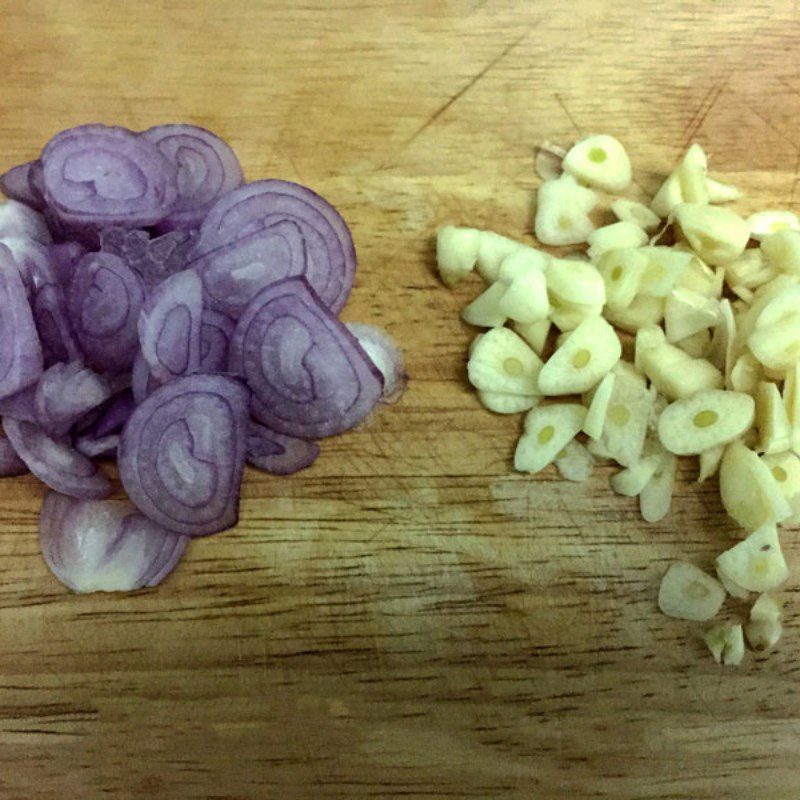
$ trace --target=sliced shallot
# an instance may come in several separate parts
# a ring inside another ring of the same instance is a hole
[[[140,513],[130,504],[117,501],[92,501],[80,500],[49,491],[42,506],[39,523],[39,537],[41,549],[46,562],[57,579],[75,592],[116,591],[129,591],[157,585],[174,569],[189,542],[188,538],[163,529]]]

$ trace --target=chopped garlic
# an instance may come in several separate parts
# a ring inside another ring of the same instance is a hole
[[[659,217],[649,208],[644,204],[624,198],[620,198],[611,203],[611,210],[620,221],[630,222],[636,225],[645,231],[651,233],[657,229],[660,223]]]
[[[780,621],[760,621],[756,622],[750,621],[746,627],[746,635],[751,647],[755,650],[768,650],[775,646],[781,637],[782,633],[782,625]]]
[[[737,599],[746,600],[750,597],[751,592],[741,586],[721,572],[717,564],[716,571],[717,577],[729,595]]]
[[[639,496],[640,512],[645,521],[652,523],[658,522],[666,516],[669,511],[673,494],[677,468],[677,460],[675,456],[662,448],[659,457],[659,464],[651,479],[643,488]]]
[[[583,393],[598,383],[613,367],[621,357],[621,345],[615,330],[601,317],[590,317],[581,322],[567,337],[563,343],[545,364],[539,374],[539,391],[546,395],[562,395]]]
[[[540,269],[532,268],[526,271],[516,275],[510,282],[499,300],[498,306],[500,310],[506,317],[523,324],[530,324],[546,320],[550,309],[545,275]],[[506,259],[500,271],[502,276],[505,264],[510,259]],[[495,286],[504,284],[498,282]],[[514,259],[513,255],[508,258]]]
[[[783,273],[800,274],[800,232],[793,230],[783,230],[764,237],[761,242],[760,249],[763,253],[769,266]]]
[[[780,492],[791,508],[794,515],[787,520],[791,524],[800,512],[800,459],[794,452],[782,452],[784,453],[762,455],[761,459],[770,470]]]
[[[705,621],[714,617],[719,611],[725,599],[725,590],[717,581],[695,566],[686,562],[676,562],[668,570],[661,582],[658,600],[660,610],[668,616],[695,621]]]
[[[610,482],[612,490],[621,495],[632,497],[640,495],[643,490],[653,477],[661,464],[661,458],[657,455],[645,456],[635,463],[612,476]]]
[[[659,323],[663,319],[665,303],[663,298],[640,295],[626,308],[618,308],[606,307],[604,314],[607,320],[626,332],[634,334],[642,327]]]
[[[640,288],[648,263],[646,255],[639,248],[623,248],[606,251],[598,260],[597,267],[604,281],[606,302],[607,306],[619,309],[626,309],[633,303]]]
[[[678,455],[698,454],[711,448],[726,444],[738,438],[753,425],[755,404],[749,395],[719,390],[698,393],[670,404],[661,415],[658,426],[659,439],[667,450]]]
[[[731,625],[724,624],[715,627],[708,631],[705,638],[706,643],[716,662],[728,666],[739,666],[745,655],[743,630],[740,624]]]
[[[800,454],[800,360],[787,373],[784,383],[783,392],[783,401],[786,413],[791,429],[792,448],[796,453]]]
[[[711,178],[707,178],[708,202],[714,204],[733,202],[741,197],[741,191],[735,186],[723,183]]]
[[[601,381],[595,389],[589,405],[582,429],[591,439],[599,439],[602,435],[609,404],[613,392],[615,377],[614,373],[608,373]]]
[[[750,227],[750,234],[752,238],[759,242],[775,233],[788,230],[800,231],[800,220],[793,212],[782,210],[761,211],[753,214],[746,220]]]
[[[492,328],[483,335],[476,345],[468,361],[468,377],[473,386],[481,390],[523,395],[538,394],[537,381],[542,362],[539,358],[517,334],[506,328]]]
[[[590,234],[587,240],[589,245],[588,254],[590,260],[595,263],[605,252],[627,248],[634,248],[646,245],[649,237],[642,228],[631,222],[620,221],[609,225],[598,228]]]
[[[722,457],[725,449],[725,445],[719,445],[703,451],[699,454],[699,473],[697,481],[701,483],[716,474],[719,468]]]
[[[781,522],[791,516],[791,508],[783,496],[777,483],[769,468],[755,453],[740,442],[733,442],[726,449],[721,462],[719,475],[720,493],[723,505],[729,515],[747,530],[755,530],[766,524]]]
[[[641,459],[654,399],[653,395],[638,378],[617,369],[625,362],[619,362],[616,368],[615,378],[604,421],[600,442],[607,453],[622,466],[629,467]]]
[[[706,329],[697,332],[676,342],[675,345],[689,356],[696,359],[704,359],[709,358],[712,339],[710,331]]]
[[[473,326],[490,328],[499,327],[505,324],[507,317],[506,313],[501,309],[500,302],[506,292],[506,286],[500,282],[491,284],[469,304],[462,309],[461,316],[463,321]]]
[[[476,258],[477,262],[477,271],[488,283],[497,280],[501,265],[507,257],[521,248],[532,249],[514,240],[490,231],[480,231],[478,247]]]
[[[693,358],[675,346],[666,342],[651,345],[644,348],[639,347],[639,335],[637,334],[636,360],[642,371],[650,380],[657,391],[672,401],[689,397],[699,392],[722,388],[724,380],[721,372],[707,360]]]
[[[512,414],[529,410],[535,406],[541,400],[541,396],[537,395],[523,395],[489,391],[479,390],[478,395],[480,401],[484,407],[493,412],[501,414]]]
[[[694,260],[692,253],[664,246],[646,246],[639,250],[648,258],[648,264],[643,277],[641,290],[643,294],[653,297],[667,297],[673,290],[678,282]]]
[[[713,299],[688,289],[676,288],[666,300],[665,311],[665,317],[666,337],[669,342],[674,343],[714,326],[718,324],[721,314],[719,304]]]
[[[558,455],[555,460],[556,467],[563,478],[573,482],[584,482],[590,478],[594,465],[594,458],[584,445],[573,438]]]
[[[474,229],[451,226],[443,226],[437,232],[437,261],[439,274],[445,284],[449,287],[454,286],[469,274],[475,267],[479,246],[480,232]]]
[[[568,151],[563,161],[563,169],[585,183],[610,192],[620,192],[630,184],[632,177],[632,169],[630,160],[621,143],[610,135],[594,135],[579,141]]]
[[[543,244],[560,246],[585,242],[595,227],[588,215],[597,203],[597,197],[592,190],[579,185],[572,175],[565,174],[556,179],[545,181],[539,189],[535,225],[535,237]]]
[[[582,405],[574,404],[559,404],[536,407],[529,412],[525,420],[525,431],[519,440],[515,451],[514,462],[515,469],[522,472],[536,473],[552,462],[580,430],[586,413]]]
[[[533,323],[525,324],[514,322],[512,326],[514,331],[526,341],[533,349],[539,357],[542,357],[544,352],[551,326],[551,322],[546,319]]]
[[[547,286],[552,297],[561,302],[581,305],[598,306],[601,311],[605,301],[605,287],[603,279],[597,268],[592,263],[563,259],[552,259],[546,274]]]
[[[770,594],[765,593],[760,595],[750,610],[750,619],[754,621],[779,621],[782,616],[782,608],[779,602]]]
[[[768,523],[750,534],[747,538],[717,557],[717,565],[720,571],[744,589],[757,592],[768,592],[780,586],[788,576],[788,571],[778,538],[777,529],[774,523]]]
[[[744,250],[750,237],[750,228],[747,222],[734,212],[726,208],[690,203],[683,203],[675,208],[675,219],[691,246],[703,260],[712,265],[723,265],[736,259]]]
[[[759,432],[759,440],[758,449],[767,454],[781,453],[789,449],[792,443],[791,429],[783,402],[777,385],[771,382],[761,381],[756,397],[756,426]]]

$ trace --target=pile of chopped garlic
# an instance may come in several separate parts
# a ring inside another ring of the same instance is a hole
[[[541,179],[534,230],[539,244],[551,247],[586,245],[586,250],[558,256],[489,231],[447,226],[437,232],[437,256],[440,278],[451,288],[476,269],[488,287],[461,312],[465,322],[485,330],[470,344],[468,378],[486,409],[503,414],[527,413],[513,461],[517,471],[535,473],[553,463],[566,480],[587,481],[597,460],[610,460],[622,467],[609,481],[615,493],[638,498],[641,514],[648,523],[664,519],[670,507],[679,456],[698,456],[700,482],[718,474],[722,505],[747,536],[716,559],[716,579],[686,561],[673,564],[660,583],[659,608],[670,617],[706,622],[718,615],[727,594],[744,601],[757,594],[746,625],[717,625],[706,632],[706,642],[717,663],[738,665],[743,659],[745,636],[753,649],[771,649],[781,636],[781,606],[772,594],[789,576],[776,526],[800,524],[800,219],[790,211],[763,211],[744,218],[723,204],[739,199],[740,190],[710,178],[704,149],[693,144],[648,205],[619,195],[632,184],[632,164],[622,144],[610,135],[592,135],[567,150],[544,144],[536,159]],[[633,363],[624,360],[619,331],[635,337]],[[591,214],[606,206],[618,221],[597,228]]]

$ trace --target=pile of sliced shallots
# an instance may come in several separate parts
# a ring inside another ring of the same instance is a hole
[[[651,523],[663,519],[670,509],[678,457],[698,457],[700,482],[718,473],[722,506],[748,534],[716,558],[716,579],[691,563],[674,563],[661,581],[658,607],[671,617],[706,622],[718,615],[727,596],[752,603],[743,624],[718,624],[705,632],[706,643],[718,663],[740,664],[745,652],[745,633],[752,649],[770,649],[781,636],[781,605],[771,594],[789,577],[777,526],[800,523],[800,219],[786,210],[765,210],[745,217],[723,204],[739,199],[739,190],[709,177],[706,152],[694,144],[648,204],[620,195],[632,185],[632,165],[620,141],[601,134],[578,141],[569,151],[547,145],[538,152],[537,169],[543,182],[538,192],[535,231],[539,244],[560,248],[586,244],[586,250],[546,252],[488,231],[447,226],[437,233],[438,265],[443,281],[451,287],[476,268],[488,285],[461,313],[466,323],[486,329],[472,342],[467,373],[484,407],[497,413],[527,413],[513,462],[518,471],[536,473],[553,463],[566,480],[588,480],[596,461],[613,461],[622,468],[609,479],[615,493],[637,498],[643,518]],[[619,331],[636,338],[625,348]]]
[[[363,421],[379,402],[398,397],[406,382],[400,352],[386,333],[367,325],[346,325],[337,318],[352,288],[356,266],[355,248],[348,227],[333,206],[306,187],[276,179],[245,183],[237,157],[224,141],[203,128],[180,124],[158,126],[143,132],[94,124],[66,130],[51,138],[35,161],[14,167],[0,178],[0,187],[10,200],[0,207],[0,415],[5,437],[0,439],[0,477],[32,472],[50,488],[40,515],[40,542],[45,559],[57,578],[75,591],[131,590],[160,583],[177,564],[190,538],[215,534],[236,524],[245,462],[274,475],[287,475],[310,466],[319,454],[318,439],[339,434]],[[132,503],[107,500],[112,488],[95,461],[116,457],[120,479]]]

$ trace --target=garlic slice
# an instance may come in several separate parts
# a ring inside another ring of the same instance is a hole
[[[534,249],[512,239],[490,231],[480,231],[476,259],[478,272],[488,283],[497,280],[501,265],[508,256],[520,249],[531,250]]]
[[[555,464],[562,478],[574,482],[584,482],[590,478],[594,465],[594,458],[584,445],[573,438],[555,458]]]
[[[595,263],[605,252],[626,248],[634,248],[646,245],[649,239],[647,234],[642,228],[631,222],[621,221],[598,228],[589,235],[587,241],[589,245],[588,254],[590,260]]]
[[[544,365],[539,374],[539,391],[546,395],[561,395],[582,393],[587,391],[601,380],[619,360],[622,352],[619,338],[610,324],[599,316],[585,319],[569,334],[564,342]]]
[[[640,345],[641,332],[649,329],[641,329],[637,335],[636,362],[640,369],[650,380],[657,391],[672,401],[689,397],[699,392],[722,388],[724,380],[721,372],[707,360],[693,358],[675,346],[666,342],[649,344],[645,346]]]
[[[750,226],[746,221],[734,212],[727,208],[689,203],[681,203],[674,211],[676,221],[691,246],[704,261],[713,266],[729,263],[742,254],[750,237]]]
[[[758,450],[768,454],[780,453],[790,449],[792,442],[791,429],[783,402],[777,384],[763,380],[759,385],[756,397],[756,412],[755,423],[759,433],[759,439]]]
[[[627,308],[615,308],[607,306],[603,312],[606,319],[622,330],[634,334],[642,327],[659,323],[664,318],[664,298],[651,297],[639,294]]]
[[[563,161],[563,169],[586,184],[597,187],[609,192],[620,192],[630,184],[632,177],[632,168],[630,160],[622,144],[615,138],[609,135],[592,135],[578,142],[568,151]]]
[[[539,394],[537,386],[539,372],[542,366],[542,362],[529,346],[514,332],[506,328],[492,328],[481,336],[480,340],[476,343],[468,362],[468,377],[473,386],[481,390],[522,395],[532,395]]]
[[[712,178],[708,177],[707,180],[708,198],[708,202],[712,204],[720,204],[735,201],[741,197],[741,191],[734,185],[723,183]]]
[[[697,482],[702,483],[717,472],[725,449],[725,445],[718,445],[718,446],[710,448],[699,453],[699,473]]]
[[[478,397],[482,405],[489,410],[495,413],[502,414],[514,414],[529,410],[540,402],[542,396],[536,395],[523,395],[489,391],[479,390]]]
[[[579,431],[586,414],[585,408],[578,404],[559,404],[536,407],[529,412],[525,420],[525,431],[519,440],[515,451],[514,462],[515,469],[521,472],[537,473],[552,462]]]
[[[614,373],[608,373],[601,381],[595,389],[590,401],[582,429],[591,439],[599,439],[602,435],[610,400],[613,393],[615,377]]]
[[[543,356],[551,326],[551,322],[547,319],[536,322],[527,324],[515,322],[512,325],[513,330],[529,344],[540,358]]]
[[[640,248],[640,252],[645,255],[648,260],[648,264],[642,279],[641,290],[642,294],[654,297],[667,297],[673,290],[678,282],[689,268],[694,259],[694,255],[690,252],[664,246],[657,245]]]
[[[791,230],[800,231],[800,219],[792,212],[785,210],[767,210],[752,214],[747,220],[750,227],[750,234],[753,239],[760,242],[771,235],[782,231]]]
[[[776,588],[784,582],[789,575],[778,537],[777,528],[772,522],[758,529],[736,545],[718,556],[717,565],[720,571],[744,589],[757,592],[767,592]]]
[[[462,309],[461,318],[464,322],[477,327],[485,327],[490,328],[499,327],[505,324],[507,316],[500,306],[500,302],[506,292],[506,286],[501,283],[492,283],[469,304]]]
[[[499,310],[508,318],[524,324],[529,324],[541,321],[546,319],[550,309],[545,275],[540,269],[530,268],[514,277],[510,282],[500,298],[498,304]],[[501,277],[508,259],[507,258],[500,270]],[[504,286],[499,281],[496,285]]]
[[[605,452],[618,463],[625,467],[631,466],[641,459],[655,395],[646,389],[641,382],[624,371],[616,371],[612,392],[608,404],[600,442]],[[618,367],[625,363],[619,362]]]
[[[792,509],[793,515],[790,521],[800,513],[800,459],[794,452],[785,452],[776,454],[760,456],[762,460],[770,470],[780,492]]]
[[[716,580],[692,564],[685,562],[675,562],[669,569],[662,580],[659,591],[658,604],[661,611],[668,616],[695,621],[705,621],[714,617],[719,611],[725,599],[725,590]]]
[[[721,500],[728,514],[747,530],[755,530],[768,523],[776,523],[781,522],[791,516],[792,510],[782,493],[770,469],[755,453],[740,442],[734,442],[726,448],[720,467],[719,478]]]
[[[689,356],[696,359],[706,359],[710,354],[711,343],[712,339],[709,329],[704,329],[676,342],[675,345]]]
[[[655,472],[648,483],[644,486],[639,496],[640,512],[645,521],[651,523],[657,522],[664,518],[669,511],[673,494],[677,468],[677,457],[662,448],[659,455],[659,463]]]
[[[751,592],[745,589],[721,572],[717,564],[716,571],[717,578],[730,596],[737,599],[746,600],[750,597]]]
[[[654,232],[658,227],[660,223],[660,218],[647,206],[639,202],[624,198],[619,198],[611,203],[611,210],[620,221],[630,222],[636,225],[648,233]]]
[[[628,308],[633,303],[640,288],[648,262],[646,255],[639,248],[625,248],[611,250],[604,253],[598,260],[597,268],[604,280],[606,304],[610,307],[621,309]]]
[[[637,462],[610,477],[610,485],[612,490],[619,494],[630,497],[638,496],[653,477],[659,468],[661,461],[658,455],[649,455],[642,458]]]
[[[744,658],[745,651],[743,630],[741,624],[717,626],[706,634],[706,642],[714,657],[717,662],[727,666],[739,666]]]
[[[469,274],[475,267],[479,249],[480,232],[474,229],[451,226],[444,226],[438,229],[436,242],[438,271],[443,282],[449,287],[453,287]]]
[[[597,203],[597,197],[592,190],[579,185],[573,176],[565,174],[556,179],[545,181],[541,186],[538,192],[535,222],[535,236],[543,244],[557,246],[584,243],[595,227],[588,215]]]
[[[676,288],[666,300],[665,311],[665,324],[667,341],[674,343],[699,332],[717,325],[720,319],[720,311],[719,304],[713,299],[688,289]]]
[[[793,230],[783,230],[764,237],[761,242],[760,248],[764,255],[769,266],[783,273],[800,274],[800,232]]]
[[[752,426],[755,412],[755,403],[749,395],[719,390],[696,393],[690,397],[676,401],[667,407],[661,415],[658,426],[659,439],[665,448],[676,455],[698,454],[711,448],[726,444],[738,438]]]

